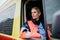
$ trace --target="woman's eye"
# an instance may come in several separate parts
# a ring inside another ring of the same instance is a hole
[[[34,13],[36,13],[35,11]]]

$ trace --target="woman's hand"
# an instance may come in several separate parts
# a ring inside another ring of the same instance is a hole
[[[35,32],[31,32],[30,37],[31,38],[41,38],[41,35],[39,33]]]

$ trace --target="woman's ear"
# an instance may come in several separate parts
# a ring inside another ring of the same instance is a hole
[[[41,11],[39,14],[40,17],[41,13]]]

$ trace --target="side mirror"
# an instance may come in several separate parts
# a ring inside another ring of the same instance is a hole
[[[59,39],[60,37],[60,11],[56,12],[53,16],[52,27],[52,37],[55,38]]]

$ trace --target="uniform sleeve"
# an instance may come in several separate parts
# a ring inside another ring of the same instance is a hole
[[[21,29],[20,36],[20,38],[29,38],[30,37],[30,33],[27,23],[24,23],[24,24]]]
[[[27,22],[25,22],[21,29],[22,32],[26,32],[30,30],[29,29]]]

